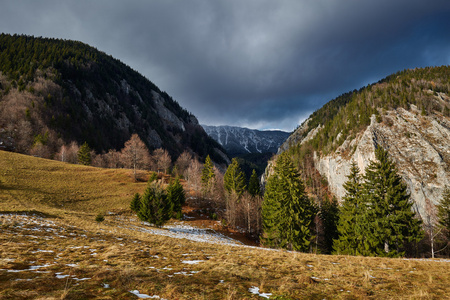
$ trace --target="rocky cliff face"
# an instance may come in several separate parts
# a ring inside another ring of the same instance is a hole
[[[224,147],[227,152],[228,153],[233,156],[251,153],[276,153],[281,144],[289,137],[290,133],[281,131],[263,131],[231,126],[214,126],[202,125],[208,135]]]
[[[363,173],[370,161],[375,159],[375,148],[380,146],[387,150],[391,158],[396,162],[399,173],[403,178],[408,187],[411,197],[415,203],[414,208],[425,219],[430,213],[430,209],[440,201],[445,186],[450,184],[450,118],[438,115],[423,116],[414,105],[409,111],[402,108],[386,111],[382,122],[377,122],[374,114],[371,119],[371,124],[354,138],[349,138],[334,152],[325,156],[320,156],[316,151],[313,156],[316,169],[327,179],[330,190],[340,201],[345,193],[343,186],[350,171],[351,162],[355,161]],[[300,133],[294,134],[289,140],[300,140],[299,144],[307,141],[311,135],[317,134],[318,130],[311,130],[309,136],[302,138]],[[445,101],[449,102],[449,97],[443,94],[439,96]],[[288,149],[287,141],[280,149],[280,151]]]
[[[323,157],[316,156],[315,163],[319,172],[327,178],[331,190],[340,200],[345,193],[343,185],[350,170],[351,161],[354,160],[362,171],[375,157],[374,153],[375,147],[380,146],[388,150],[390,156],[396,163],[400,174],[407,184],[411,197],[415,203],[415,207],[422,217],[428,216],[431,204],[436,205],[440,200],[445,186],[450,184],[450,119],[437,116],[422,116],[416,108],[412,107],[409,112],[401,108],[386,113],[385,118],[392,121],[387,123],[377,123],[374,115],[371,119],[371,123],[363,133],[353,140],[346,140],[342,146],[334,153]]]
[[[311,115],[280,147],[278,153],[289,151],[304,175],[308,184],[308,177],[316,171],[327,181],[320,184],[328,184],[328,190],[340,200],[345,194],[344,184],[350,171],[352,161],[356,162],[362,173],[371,161],[375,159],[375,149],[380,146],[387,150],[391,158],[396,163],[399,173],[406,183],[414,205],[414,209],[427,222],[427,217],[435,213],[435,205],[439,203],[446,185],[450,187],[450,67],[441,67],[407,70],[392,75],[373,85],[339,96]],[[320,198],[316,193],[319,180],[315,181],[310,188],[310,192]],[[265,175],[270,174],[271,161]]]

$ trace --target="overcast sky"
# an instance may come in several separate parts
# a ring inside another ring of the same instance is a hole
[[[316,109],[341,94],[377,81],[394,72],[408,68],[450,64],[450,0],[203,0],[39,0],[0,0],[0,32],[78,40],[88,44],[117,58],[142,74],[170,95],[189,111],[196,115],[201,123],[211,125],[232,125],[260,129],[279,129],[291,131]]]

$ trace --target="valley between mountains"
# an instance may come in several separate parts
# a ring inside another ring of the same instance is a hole
[[[260,131],[228,126],[216,127],[203,125],[168,94],[139,73],[105,53],[79,42],[0,33],[0,299],[297,299],[445,299],[450,292],[450,66],[405,69],[359,89],[338,96],[313,113],[291,133],[276,131]]]

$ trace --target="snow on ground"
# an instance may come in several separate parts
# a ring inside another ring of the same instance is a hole
[[[244,244],[239,241],[226,236],[211,229],[199,228],[187,224],[183,220],[169,225],[166,225],[160,228],[151,227],[151,224],[147,222],[140,222],[141,226],[133,225],[128,222],[122,222],[122,224],[130,224],[126,227],[120,226],[120,227],[151,234],[165,236],[180,239],[185,239],[194,241],[199,242],[203,242],[217,244],[223,244],[237,246],[243,246]]]
[[[250,289],[249,287],[249,292],[253,294],[258,295],[261,297],[269,299],[269,297],[273,294],[269,293],[260,293],[259,291],[259,287],[251,287]]]
[[[203,262],[203,260],[185,260],[181,261],[181,263],[186,264],[191,264],[189,265],[197,264],[201,262]]]
[[[237,240],[233,239],[211,229],[199,228],[186,224],[189,222],[181,221],[164,226],[161,228],[152,227],[148,222],[128,222],[129,220],[136,221],[138,218],[125,218],[120,216],[116,216],[115,220],[120,223],[119,227],[147,233],[157,235],[165,236],[180,239],[185,239],[199,242],[203,242],[217,244],[223,244],[237,246],[243,246],[244,244]],[[26,224],[32,224],[36,226],[31,230],[38,231],[42,231],[41,227],[44,226],[46,231],[50,233],[55,233],[58,237],[67,238],[57,224],[54,222],[38,216],[22,214],[0,214],[0,217],[7,218],[12,218],[16,220],[19,226]],[[52,239],[52,237],[46,237],[46,239]],[[132,223],[137,224],[141,225],[132,225]]]
[[[137,296],[138,298],[143,299],[163,299],[161,298],[160,297],[156,295],[150,296],[146,294],[142,294],[137,290],[133,290],[129,292]]]

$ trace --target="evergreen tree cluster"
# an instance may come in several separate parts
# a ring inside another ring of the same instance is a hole
[[[233,158],[231,162],[224,173],[218,168],[213,163],[208,155],[204,164],[199,166],[195,162],[189,166],[187,174],[188,182],[195,191],[199,193],[195,202],[190,204],[197,208],[203,213],[207,213],[213,219],[220,219],[223,226],[243,231],[257,239],[261,231],[261,203],[262,201],[259,177],[254,169],[248,182],[240,164],[239,159]]]
[[[415,216],[406,185],[398,174],[396,167],[393,161],[389,159],[387,151],[379,146],[376,150],[376,161],[371,161],[365,171],[365,175],[361,178],[359,169],[354,162],[347,180],[344,186],[346,193],[340,213],[337,227],[339,235],[334,244],[335,253],[339,254],[395,257],[404,256],[406,251],[411,249],[411,243],[417,242],[423,238],[423,232],[421,228],[421,221]]]
[[[246,191],[253,197],[259,196],[261,193],[260,181],[255,169],[253,169],[247,185],[247,180],[245,174],[242,170],[238,158],[233,158],[231,163],[228,167],[224,175],[223,182],[224,180],[224,188],[228,194],[234,193],[239,197],[243,195]]]
[[[155,226],[160,227],[166,222],[173,217],[180,218],[182,217],[182,206],[185,202],[186,199],[184,190],[178,178],[177,178],[168,185],[166,189],[163,189],[159,183],[155,181],[150,182],[142,196],[138,192],[134,195],[130,204],[130,209],[136,213],[140,220],[148,222]]]
[[[394,163],[388,156],[388,152],[379,146],[376,150],[376,160],[369,163],[363,177],[355,162],[352,163],[351,170],[344,185],[346,191],[341,208],[335,198],[321,202],[319,207],[307,196],[304,185],[299,172],[295,166],[289,153],[285,152],[278,156],[273,172],[267,180],[262,207],[262,223],[263,229],[262,242],[265,246],[300,251],[311,251],[313,246],[317,246],[313,231],[320,222],[323,233],[321,252],[351,255],[397,257],[414,254],[414,245],[424,237],[421,222],[415,215],[406,185],[402,180]],[[448,211],[444,209],[444,216]]]

